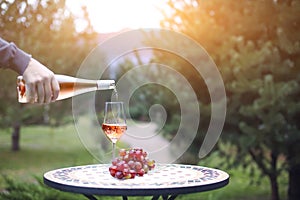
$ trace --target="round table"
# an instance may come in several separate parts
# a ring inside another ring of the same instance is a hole
[[[142,177],[136,177],[133,179],[120,180],[112,177],[109,172],[109,164],[96,164],[92,165],[78,166],[58,169],[47,172],[44,175],[44,183],[53,188],[63,191],[83,194],[88,198],[93,200],[97,199],[93,195],[116,196],[122,196],[123,200],[127,199],[127,196],[153,196],[153,200],[157,199],[161,196],[165,199],[175,199],[180,194],[186,194],[211,190],[223,187],[229,183],[229,176],[226,172],[216,169],[193,165],[171,164],[156,164],[156,167]]]

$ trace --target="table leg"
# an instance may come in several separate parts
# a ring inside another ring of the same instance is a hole
[[[166,195],[161,195],[161,196],[162,196],[163,200],[173,200],[178,196],[176,195],[169,195],[171,196]],[[158,196],[153,196],[151,200],[158,200],[159,199],[160,195],[157,195]]]
[[[169,195],[171,196],[165,195],[161,195],[163,199],[164,200],[173,200],[178,196],[176,195]],[[92,195],[82,194],[90,200],[97,200],[97,198],[96,198]],[[155,195],[157,196],[153,196],[151,200],[158,200],[160,197],[160,195]],[[128,197],[126,196],[122,196],[122,199],[124,200],[128,200]]]
[[[92,195],[90,195],[82,194],[90,200],[97,200],[97,198],[96,198]]]
[[[174,200],[177,196],[178,195],[171,195],[168,200]]]

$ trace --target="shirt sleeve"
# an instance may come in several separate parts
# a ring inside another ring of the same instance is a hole
[[[13,43],[12,42],[10,43],[0,38],[0,68],[9,68],[13,70],[22,75],[29,63],[31,56],[20,49]]]

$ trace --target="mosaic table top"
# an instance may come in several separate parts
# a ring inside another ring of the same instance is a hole
[[[135,189],[133,195],[140,195],[138,194],[152,195],[153,191],[161,190],[163,194],[167,192],[174,193],[185,193],[196,192],[214,189],[225,186],[229,180],[229,176],[226,172],[216,169],[192,165],[170,164],[156,164],[156,167],[142,177],[136,177],[133,179],[120,180],[112,177],[109,172],[109,164],[97,164],[93,165],[77,166],[53,170],[44,174],[44,182],[51,187],[62,190],[80,193],[91,194],[91,193],[96,194],[119,195],[123,195],[121,191],[126,189],[126,195],[130,195],[129,189]],[[150,190],[149,194],[146,192]]]

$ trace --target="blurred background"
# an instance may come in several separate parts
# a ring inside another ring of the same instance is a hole
[[[231,177],[229,185],[216,191],[181,196],[177,199],[222,199],[243,200],[266,199],[277,200],[281,199],[296,200],[300,199],[299,187],[300,183],[300,133],[299,129],[300,107],[300,0],[263,0],[259,1],[239,0],[209,0],[119,1],[15,0],[0,0],[0,37],[12,42],[57,73],[75,76],[81,64],[90,51],[101,42],[119,33],[137,28],[164,28],[185,34],[203,46],[216,64],[223,78],[227,97],[227,114],[224,128],[221,137],[213,151],[203,159],[199,160],[198,153],[211,117],[211,103],[207,87],[201,76],[197,76],[191,64],[173,55],[160,52],[151,52],[147,60],[139,59],[139,53],[132,53],[136,59],[124,59],[111,78],[118,79],[135,65],[152,62],[163,63],[179,71],[189,82],[195,91],[201,109],[201,120],[197,135],[189,149],[185,152],[178,162],[218,168],[228,172]],[[53,190],[43,185],[42,176],[46,171],[67,166],[97,163],[79,141],[73,121],[71,99],[60,101],[47,105],[36,105],[18,104],[16,96],[16,73],[6,70],[1,70],[0,77],[1,84],[0,91],[0,199],[80,199],[80,196]],[[129,111],[132,119],[144,122],[150,121],[148,112],[151,105],[159,103],[163,105],[167,113],[166,123],[163,129],[163,135],[167,141],[175,135],[180,121],[179,105],[173,93],[163,87],[150,86],[140,87],[132,96]],[[185,47],[177,41],[162,41],[176,48]],[[145,43],[151,45],[151,41],[160,39],[151,34],[145,37]],[[130,77],[132,85],[144,77]],[[185,53],[191,57],[197,57],[192,49]],[[150,75],[156,76],[157,70],[151,70]],[[99,197],[99,199],[119,199],[110,197]],[[172,83],[172,78],[164,80]],[[120,145],[126,147],[126,143]]]

